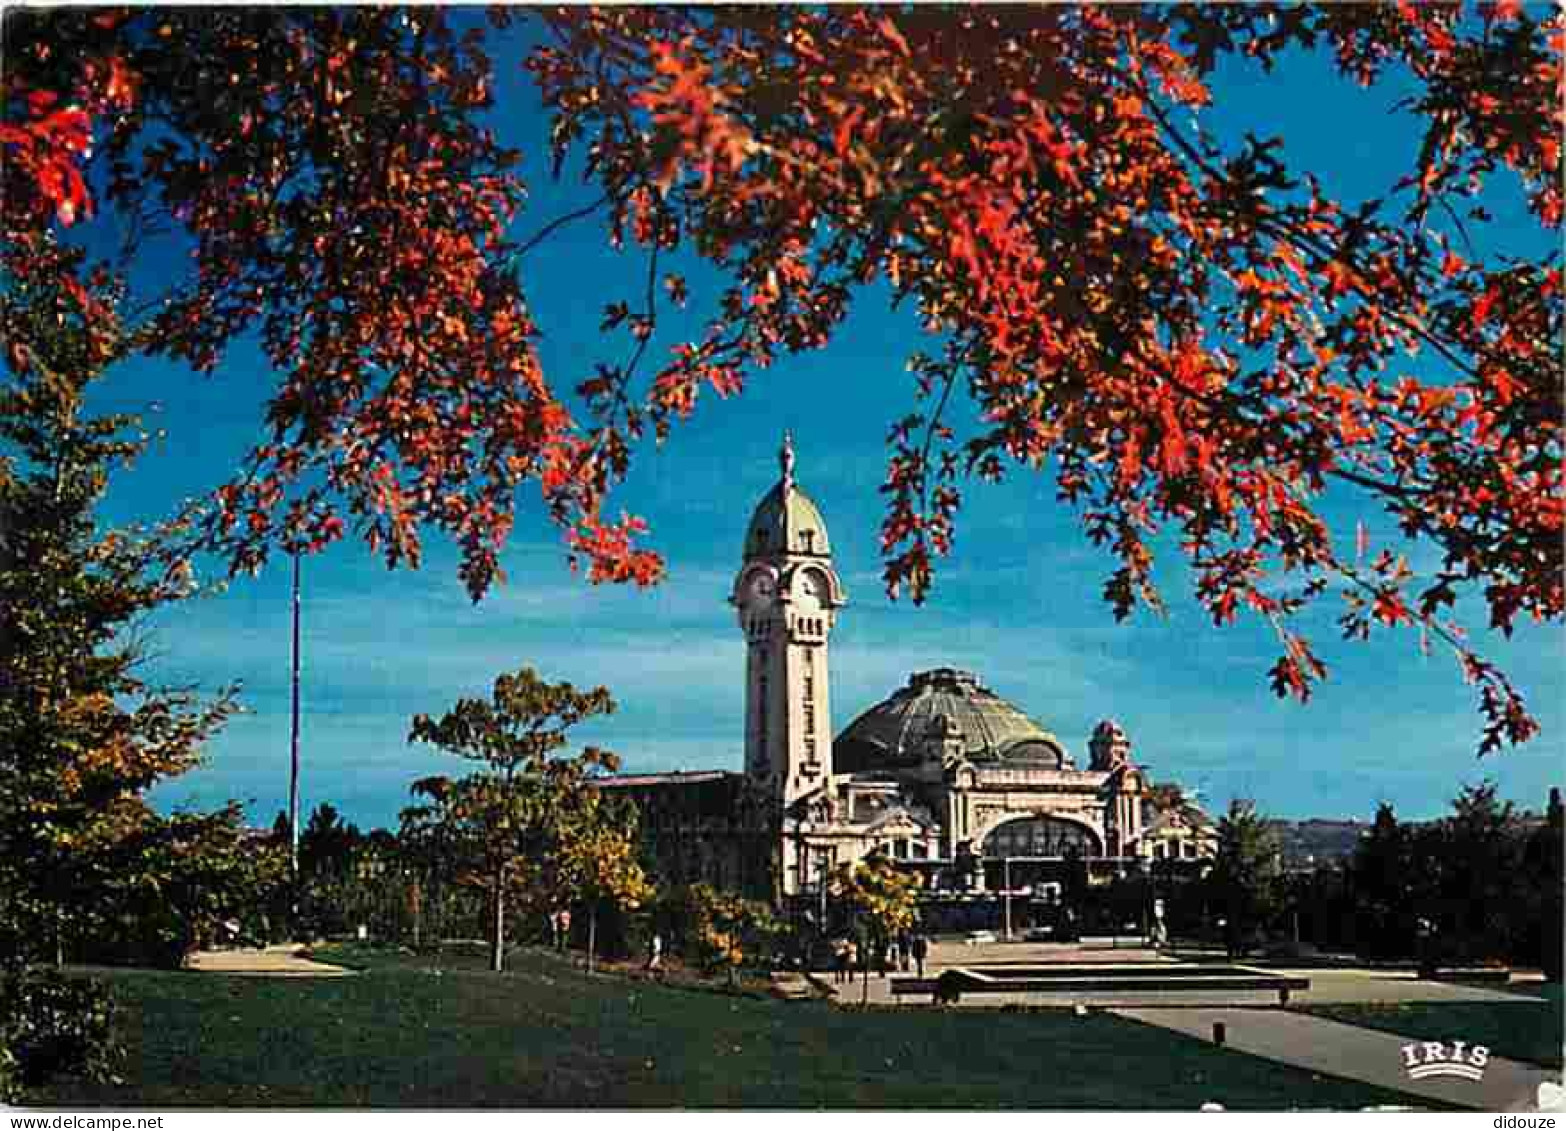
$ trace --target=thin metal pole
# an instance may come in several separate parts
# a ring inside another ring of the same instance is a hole
[[[290,872],[292,878],[297,880],[299,868],[299,739],[300,693],[300,557],[297,548],[293,553],[292,576],[292,655],[291,700],[290,785],[289,794]]]
[[[824,937],[827,933],[828,926],[827,917],[827,902],[828,866],[825,847],[823,845],[818,860],[818,883],[820,906],[820,931]]]
[[[1010,857],[1006,855],[1003,859],[1003,881],[1005,889],[1004,898],[1004,904],[1005,922],[1004,926],[1005,938],[1009,941],[1012,937],[1011,888],[1010,869]]]

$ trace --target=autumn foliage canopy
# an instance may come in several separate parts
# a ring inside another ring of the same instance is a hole
[[[1277,630],[1276,691],[1304,698],[1325,670],[1295,620],[1320,597],[1341,601],[1345,636],[1403,625],[1451,646],[1480,696],[1486,751],[1537,729],[1504,673],[1473,651],[1451,612],[1470,593],[1496,628],[1562,616],[1562,16],[1544,5],[1350,5],[501,9],[479,20],[433,9],[69,10],[8,16],[3,270],[12,278],[54,273],[70,283],[70,317],[90,325],[127,289],[142,348],[214,370],[236,338],[259,338],[276,374],[264,441],[218,495],[205,535],[242,570],[279,544],[318,547],[353,531],[393,561],[415,560],[431,526],[459,541],[469,590],[487,589],[526,487],[596,580],[653,582],[662,570],[634,516],[612,516],[608,496],[645,438],[665,439],[705,394],[736,395],[781,355],[821,347],[869,295],[911,306],[928,333],[891,424],[882,536],[888,589],[921,598],[950,545],[965,486],[1023,467],[1044,473],[1115,562],[1104,593],[1118,616],[1159,600],[1150,569],[1156,544],[1179,544],[1215,624],[1258,615]],[[1344,83],[1397,88],[1422,135],[1417,160],[1375,201],[1337,200],[1312,170],[1292,168],[1278,139],[1217,137],[1206,123],[1217,67],[1288,68],[1307,52],[1328,57]],[[588,373],[542,371],[527,300],[528,252],[564,225],[599,219],[609,242],[645,263],[644,285],[605,304],[600,362]],[[549,110],[552,153],[511,153],[488,126],[496,68],[525,66]],[[597,204],[553,219],[525,213],[527,164],[585,169]],[[137,242],[160,225],[188,243],[190,271],[153,294],[135,281]],[[1490,210],[1493,193],[1517,195],[1537,231],[1503,255]],[[110,216],[130,255],[99,261],[71,241]],[[664,342],[658,314],[689,301],[708,318],[694,340]],[[1376,546],[1347,514],[1391,514],[1405,540]],[[721,291],[695,295],[678,270],[698,257],[721,271]],[[8,334],[8,365],[31,365],[26,334]],[[1434,567],[1412,571],[1407,545],[1429,547]]]

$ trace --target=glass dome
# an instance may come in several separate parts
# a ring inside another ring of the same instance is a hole
[[[837,772],[856,772],[914,765],[941,748],[942,738],[957,746],[972,763],[997,762],[1044,769],[1073,769],[1075,764],[1061,742],[1018,708],[983,686],[974,674],[948,667],[912,674],[906,686],[862,714],[840,733],[834,744],[834,766]]]

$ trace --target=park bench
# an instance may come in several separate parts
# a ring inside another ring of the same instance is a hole
[[[1511,976],[1511,969],[1502,967],[1479,967],[1459,968],[1437,967],[1430,976],[1432,980],[1485,985],[1504,985],[1509,983]]]

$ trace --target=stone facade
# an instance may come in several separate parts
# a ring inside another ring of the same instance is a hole
[[[756,899],[774,899],[778,889],[779,813],[768,791],[746,775],[723,771],[684,772],[620,775],[603,780],[604,787],[629,794],[637,804],[644,859],[660,883],[674,885],[702,882]]]
[[[701,879],[751,891],[770,881],[773,897],[787,898],[815,889],[830,868],[878,853],[919,874],[931,890],[983,890],[991,860],[1047,878],[1050,863],[1081,862],[1100,875],[1142,858],[1211,856],[1210,823],[1190,804],[1179,813],[1162,813],[1152,804],[1147,774],[1135,761],[1126,731],[1108,719],[1098,725],[1089,744],[1089,765],[1082,770],[1061,741],[967,672],[946,668],[912,674],[906,686],[861,714],[833,740],[828,642],[846,598],[820,511],[796,481],[794,450],[785,436],[778,482],[759,503],[747,528],[742,557],[729,598],[746,644],[744,774],[650,775],[613,779],[612,787],[630,790],[640,805],[655,869],[667,880]]]
[[[1138,856],[1148,801],[1147,775],[1132,762],[1123,730],[1110,721],[1099,724],[1091,765],[1081,770],[1059,740],[984,686],[974,674],[953,669],[938,669],[912,675],[906,687],[860,716],[841,733],[834,748],[841,773],[784,809],[807,866],[783,878],[786,893],[810,887],[824,868],[879,852],[924,875],[928,887],[983,889],[985,872],[977,863],[987,859],[1039,863],[1077,859],[1089,863]]]

